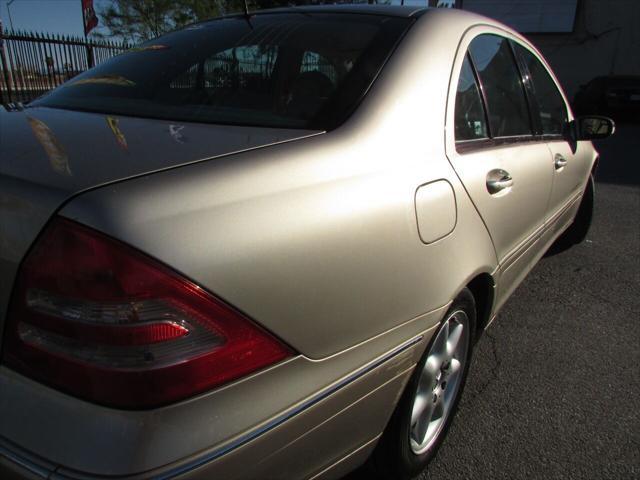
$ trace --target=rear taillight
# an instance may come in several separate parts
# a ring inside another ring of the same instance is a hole
[[[160,263],[118,241],[71,221],[57,218],[49,225],[24,262],[18,275],[10,307],[4,347],[4,362],[16,371],[72,394],[102,404],[124,408],[148,408],[167,404],[213,388],[284,359],[291,353],[287,347],[234,309]]]

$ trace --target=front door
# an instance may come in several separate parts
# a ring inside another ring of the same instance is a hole
[[[558,86],[547,68],[533,52],[521,44],[514,43],[514,49],[530,82],[529,87],[539,123],[538,127],[547,143],[553,159],[553,189],[549,204],[548,219],[560,228],[571,218],[576,209],[569,209],[572,205],[576,208],[575,200],[583,191],[586,179],[586,173],[590,171],[591,151],[582,144],[570,141],[567,130],[568,116],[567,106]]]

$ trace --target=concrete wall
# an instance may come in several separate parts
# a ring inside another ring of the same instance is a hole
[[[574,32],[569,34],[528,34],[527,36],[542,52],[551,65],[571,100],[580,86],[596,76],[616,74],[629,75],[640,75],[640,0],[579,0]]]

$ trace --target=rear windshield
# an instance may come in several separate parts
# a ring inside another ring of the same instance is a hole
[[[399,39],[410,23],[410,19],[358,14],[327,14],[283,13],[219,19],[195,25],[163,36],[132,49],[78,76],[31,105],[134,116],[209,123],[292,128],[330,129],[343,121],[365,93]]]

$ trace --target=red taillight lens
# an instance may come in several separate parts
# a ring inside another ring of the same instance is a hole
[[[4,350],[4,363],[19,372],[70,393],[101,404],[124,408],[148,408],[170,403],[207,390],[279,361],[292,354],[288,348],[232,308],[167,267],[124,244],[74,222],[58,218],[50,224],[26,259],[18,275],[9,313]]]

